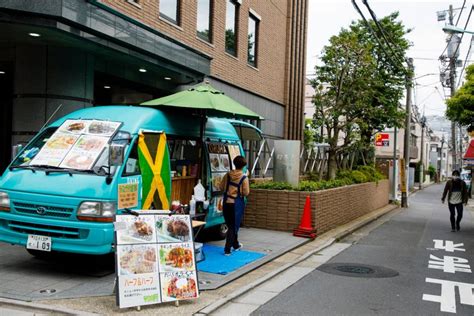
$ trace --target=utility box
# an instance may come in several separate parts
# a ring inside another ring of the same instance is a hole
[[[285,140],[274,140],[274,172],[273,177],[274,181],[281,182],[286,182],[296,186],[299,184],[300,160],[299,158],[300,154],[301,141]]]

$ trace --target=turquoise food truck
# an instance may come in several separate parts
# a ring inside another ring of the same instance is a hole
[[[159,192],[167,193],[167,203],[158,206],[148,202],[147,208],[164,209],[173,200],[179,200],[183,204],[189,204],[194,187],[200,180],[206,190],[206,207],[201,208],[201,220],[206,222],[205,228],[223,238],[226,232],[222,211],[222,193],[218,190],[220,180],[225,173],[232,168],[232,157],[244,154],[240,135],[252,133],[261,137],[260,131],[252,125],[244,122],[220,118],[205,118],[166,112],[150,108],[130,106],[102,106],[83,109],[69,114],[44,128],[17,154],[0,179],[0,242],[24,246],[32,255],[40,255],[50,251],[67,252],[98,255],[112,252],[114,248],[113,217],[127,209],[142,209],[147,198],[144,191],[149,185],[144,181],[140,147],[140,135],[147,134],[165,135],[167,154],[161,156],[163,161],[155,161],[170,183],[172,189]]]

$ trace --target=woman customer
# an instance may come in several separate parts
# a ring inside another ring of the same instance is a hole
[[[463,214],[463,204],[467,205],[468,199],[468,194],[465,182],[460,179],[460,172],[456,170],[452,172],[452,178],[446,183],[442,197],[442,203],[445,203],[446,195],[448,198],[448,205],[450,213],[450,217],[452,232],[460,230],[460,224]],[[457,218],[455,221],[455,210],[457,210]]]
[[[248,164],[243,156],[238,156],[234,158],[233,162],[235,169],[227,173],[223,178],[220,185],[220,190],[224,192],[223,211],[225,222],[228,228],[224,253],[228,257],[231,253],[231,247],[236,251],[241,250],[242,244],[238,240],[238,232],[244,211],[245,205],[244,197],[248,196],[250,191],[249,186],[249,181],[247,177],[243,172],[243,168]]]

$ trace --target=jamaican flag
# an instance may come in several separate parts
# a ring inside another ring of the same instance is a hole
[[[143,197],[142,200],[142,210],[150,209],[152,204],[156,210],[169,210],[170,206],[171,190],[171,179],[170,162],[168,148],[166,140],[166,136],[164,133],[142,132],[139,135],[138,150],[139,162],[142,178]]]

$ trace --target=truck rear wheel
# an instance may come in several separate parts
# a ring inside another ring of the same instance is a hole
[[[222,240],[226,238],[227,233],[228,229],[227,225],[225,223],[212,227],[212,229],[213,237],[218,240]]]

